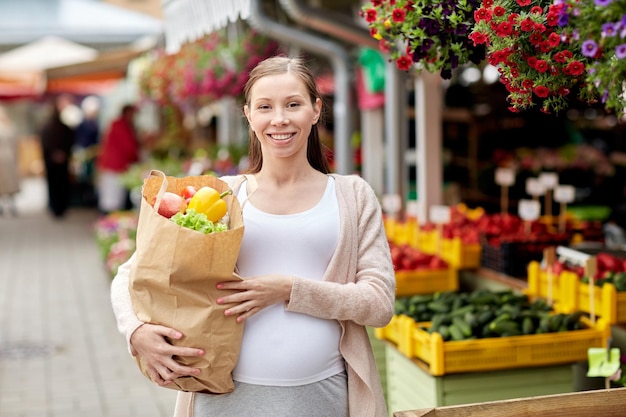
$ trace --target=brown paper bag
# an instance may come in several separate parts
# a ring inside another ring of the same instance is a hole
[[[204,349],[204,357],[176,357],[180,364],[201,369],[199,376],[178,378],[167,387],[177,390],[211,393],[226,393],[234,390],[231,373],[237,362],[244,325],[236,322],[234,317],[226,317],[223,312],[228,306],[216,304],[216,299],[229,293],[215,288],[219,281],[240,279],[234,272],[243,234],[242,210],[237,198],[232,195],[224,197],[228,204],[228,231],[206,234],[181,226],[158,214],[157,209],[165,190],[178,193],[187,185],[213,187],[221,193],[229,188],[226,183],[210,175],[179,178],[170,177],[159,171],[152,171],[150,176],[144,181],[137,233],[135,258],[130,271],[130,293],[135,312],[142,321],[171,327],[182,332],[184,336],[179,340],[170,340],[171,344]],[[137,361],[142,372],[149,378],[145,365],[139,357]],[[156,198],[153,208],[150,203]]]

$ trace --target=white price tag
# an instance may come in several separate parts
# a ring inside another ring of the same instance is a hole
[[[502,186],[512,186],[515,182],[515,173],[513,169],[507,168],[497,168],[495,172],[495,181],[497,185]]]
[[[429,218],[432,223],[439,224],[444,224],[450,222],[450,209],[448,206],[436,205],[432,205],[429,210]]]
[[[406,204],[406,213],[408,216],[417,218],[419,213],[420,208],[420,204],[418,201],[414,200],[408,200]]]
[[[560,203],[572,203],[575,199],[575,187],[570,185],[560,185],[555,188],[554,195],[554,200]]]
[[[543,183],[537,178],[528,178],[525,185],[526,193],[532,196],[540,196],[544,194],[545,193],[545,189]]]
[[[396,194],[387,194],[382,197],[382,203],[383,210],[387,213],[392,214],[396,214],[401,210],[402,204],[400,195]]]
[[[543,185],[545,188],[545,190],[550,190],[555,188],[558,184],[558,174],[551,172],[544,172],[539,175],[539,180]]]
[[[518,204],[518,212],[520,217],[525,221],[533,221],[538,219],[540,215],[540,205],[538,201],[533,200],[521,199]]]

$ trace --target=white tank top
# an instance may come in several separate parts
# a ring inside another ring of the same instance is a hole
[[[246,321],[238,364],[233,372],[233,378],[238,381],[251,384],[281,386],[297,386],[319,381],[343,371],[345,367],[339,348],[341,332],[339,323],[335,320],[326,320],[303,314],[285,311],[285,304],[281,303],[264,309]],[[339,225],[339,211],[333,178],[329,176],[328,184],[321,200],[311,209],[296,214],[282,215],[271,214],[258,210],[249,202],[244,203],[243,212],[245,229],[239,258],[237,264],[239,272],[243,277],[274,273],[291,275],[308,279],[321,280],[338,243]],[[245,182],[238,193],[239,200],[243,202],[247,197]]]

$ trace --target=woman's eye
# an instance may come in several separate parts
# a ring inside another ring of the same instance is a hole
[[[289,107],[291,108],[300,106],[300,103],[294,102],[290,103],[286,106]]]
[[[268,105],[259,105],[257,108],[260,110],[265,110],[270,108],[270,106]]]

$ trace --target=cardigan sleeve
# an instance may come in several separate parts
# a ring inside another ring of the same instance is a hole
[[[112,306],[116,320],[118,329],[125,337],[128,345],[129,352],[132,352],[130,341],[131,336],[137,328],[143,324],[138,318],[133,309],[129,288],[129,281],[130,269],[134,255],[132,255],[129,260],[120,266],[111,284],[111,294],[110,294]]]
[[[327,319],[350,320],[362,325],[377,327],[385,326],[394,314],[395,286],[395,276],[387,238],[384,228],[381,208],[374,192],[369,185],[361,177],[350,176],[350,179],[338,177],[338,194],[342,224],[339,243],[322,281],[318,281],[295,277],[290,299],[287,305],[287,310]]]

